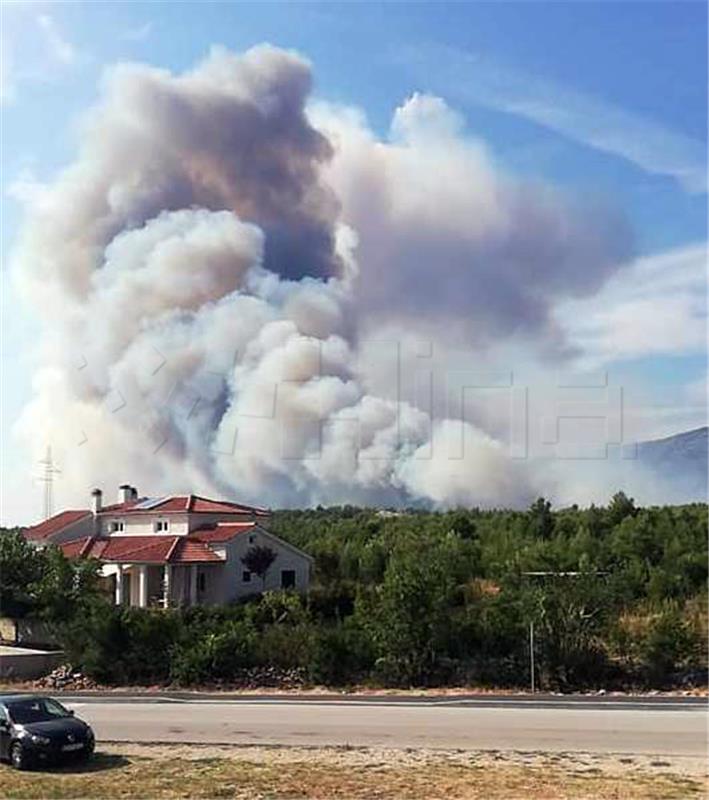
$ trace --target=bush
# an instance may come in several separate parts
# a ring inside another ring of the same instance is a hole
[[[107,601],[97,601],[85,608],[72,619],[59,627],[59,640],[71,663],[79,668],[88,676],[100,683],[112,684],[129,683],[165,683],[170,677],[170,649],[181,633],[182,622],[179,612],[166,612],[154,610],[112,606]]]
[[[256,632],[253,626],[245,621],[229,621],[218,631],[207,632],[197,639],[187,638],[172,648],[170,653],[171,661],[170,677],[173,682],[182,685],[188,685],[228,680],[234,677],[237,671],[254,663],[254,655]]]
[[[332,626],[321,626],[315,631],[309,663],[309,678],[316,683],[331,686],[340,686],[357,683],[365,680],[373,666],[374,658],[370,639],[354,619],[350,617],[343,623]]]
[[[666,684],[676,670],[706,666],[706,654],[702,638],[676,606],[672,605],[653,618],[645,635],[639,644],[639,656],[648,681],[655,686]]]
[[[256,664],[263,666],[270,666],[287,669],[294,668],[307,668],[311,660],[315,636],[315,629],[310,624],[302,623],[297,625],[279,624],[268,625],[263,630],[258,638],[255,649]]]

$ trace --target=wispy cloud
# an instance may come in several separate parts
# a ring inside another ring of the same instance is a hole
[[[587,360],[595,366],[623,359],[665,355],[703,354],[706,350],[707,324],[706,292],[707,288],[706,264],[707,256],[706,244],[702,243],[687,246],[656,255],[641,258],[619,272],[592,298],[566,302],[556,309],[556,316],[572,343],[579,347]]]
[[[447,47],[425,46],[400,50],[395,57],[429,87],[447,95],[522,117],[584,145],[621,157],[649,173],[671,176],[689,192],[707,192],[706,148],[704,142],[666,127],[651,119],[625,110],[600,98],[582,93],[554,82],[501,64],[480,54]]]
[[[54,18],[47,14],[41,14],[37,16],[37,23],[44,36],[47,45],[53,58],[57,61],[66,65],[70,65],[76,62],[78,55],[76,49],[60,31],[56,24]]]
[[[21,96],[23,86],[57,80],[86,59],[86,53],[79,50],[64,32],[54,16],[47,13],[37,13],[30,3],[15,2],[7,5],[9,10],[3,9],[2,39],[0,43],[0,104],[9,104]]]

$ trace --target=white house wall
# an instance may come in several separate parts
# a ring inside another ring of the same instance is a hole
[[[165,535],[169,536],[180,535],[185,535],[189,532],[188,523],[188,515],[184,514],[178,515],[156,515],[118,515],[112,516],[103,514],[99,519],[100,529],[100,535],[109,536],[113,534],[121,536],[130,535]],[[158,520],[167,520],[169,524],[168,531],[156,532],[154,526]],[[111,532],[111,523],[117,521],[124,522],[124,531]]]
[[[227,544],[227,557],[226,572],[225,601],[231,600],[266,590],[277,590],[281,588],[281,570],[295,570],[295,590],[305,591],[309,585],[310,569],[310,560],[305,556],[300,554],[263,530],[258,528],[251,532],[238,535]],[[267,574],[264,587],[262,587],[261,579],[253,573],[249,583],[243,582],[243,573],[246,569],[241,559],[250,548],[256,546],[267,546],[276,553],[276,557]]]
[[[198,591],[198,600],[201,605],[219,605],[234,599],[234,595],[230,593],[230,587],[233,583],[233,571],[231,565],[225,564],[198,565],[198,587],[199,585],[199,575],[204,575],[205,587],[203,591]]]

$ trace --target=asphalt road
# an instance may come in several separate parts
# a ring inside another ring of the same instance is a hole
[[[99,740],[112,741],[234,744],[337,745],[461,749],[617,753],[700,757],[707,752],[707,702],[686,699],[638,700],[631,701],[557,698],[445,698],[435,699],[391,698],[359,699],[290,698],[192,699],[174,697],[155,699],[143,697],[128,698],[66,697],[62,700],[93,725]]]

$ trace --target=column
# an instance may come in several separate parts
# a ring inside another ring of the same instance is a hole
[[[168,608],[170,604],[170,598],[172,578],[172,565],[166,564],[163,570],[163,607]]]
[[[122,605],[123,601],[123,567],[120,565],[118,565],[116,574],[115,597],[115,605]]]
[[[138,569],[138,586],[139,592],[138,603],[139,607],[144,608],[148,606],[148,584],[147,565],[141,565]]]
[[[190,567],[190,590],[189,599],[190,605],[197,605],[197,578],[198,568],[197,564],[192,564]]]

